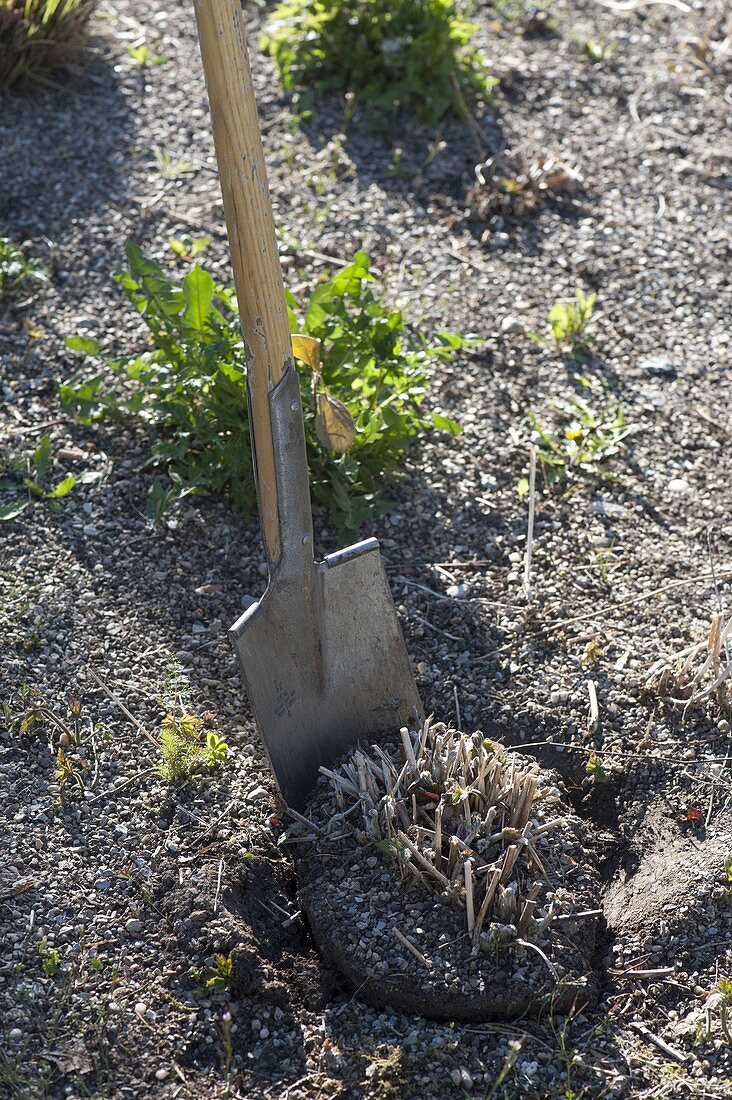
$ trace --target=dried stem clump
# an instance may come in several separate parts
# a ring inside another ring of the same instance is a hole
[[[667,702],[685,707],[694,706],[713,696],[722,707],[729,702],[728,680],[732,674],[732,658],[729,651],[730,637],[732,633],[732,616],[725,622],[722,613],[716,613],[712,618],[709,634],[706,639],[660,659],[651,666],[646,677],[646,689],[657,694]]]
[[[549,202],[572,207],[585,186],[578,168],[549,155],[530,160],[519,149],[498,154],[475,167],[476,184],[467,193],[468,211],[473,218],[485,220],[498,216],[521,218],[534,214]]]
[[[488,947],[482,926],[489,919],[491,943],[497,934],[524,941],[535,941],[552,920],[560,899],[556,895],[540,920],[535,913],[543,883],[536,876],[548,877],[537,848],[537,840],[563,822],[562,816],[549,820],[545,811],[562,801],[559,790],[543,781],[537,764],[524,763],[507,755],[502,746],[478,733],[467,735],[428,719],[416,733],[401,729],[401,766],[376,744],[371,754],[358,750],[336,771],[321,767],[333,786],[341,822],[345,814],[360,806],[364,834],[395,860],[403,879],[410,876],[465,910],[466,928],[475,946]],[[536,811],[541,802],[541,824]]]

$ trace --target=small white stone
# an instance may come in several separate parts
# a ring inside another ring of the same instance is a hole
[[[156,1070],[155,1075],[156,1079],[160,1080],[164,1080],[168,1077],[169,1071],[166,1067],[161,1067]]]
[[[516,317],[510,316],[506,316],[502,319],[500,327],[503,334],[521,334],[524,330],[524,324]]]
[[[12,1029],[9,1033],[9,1039],[14,1042],[21,1040],[23,1036],[23,1033],[21,1029],[16,1027]]]
[[[247,794],[247,801],[253,801],[268,798],[269,792],[263,786],[259,785]]]
[[[136,1002],[134,1009],[135,1013],[140,1017],[144,1017],[147,1010],[147,1005],[143,1002]]]
[[[469,586],[464,583],[450,585],[447,589],[447,595],[452,598],[459,599],[465,599],[469,593]]]
[[[667,487],[670,492],[678,494],[685,493],[690,490],[690,485],[684,478],[675,478],[670,480]]]

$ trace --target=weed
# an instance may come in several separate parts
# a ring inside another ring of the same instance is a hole
[[[617,402],[596,410],[581,396],[574,396],[570,402],[554,402],[559,414],[559,422],[554,429],[542,423],[532,410],[527,415],[537,440],[537,454],[547,486],[564,485],[570,490],[583,481],[613,478],[617,475],[605,468],[607,461],[618,453],[626,438],[633,429],[625,423],[623,410]]]
[[[583,43],[582,52],[586,59],[593,64],[598,64],[607,59],[613,49],[600,39],[588,39]]]
[[[214,995],[226,991],[230,988],[233,975],[233,961],[230,955],[214,954],[212,967],[194,966],[190,967],[189,975],[197,984],[195,992],[198,996]]]
[[[169,713],[162,721],[159,739],[160,749],[163,758],[160,767],[161,776],[170,782],[179,782],[189,778],[197,766],[217,767],[226,758],[228,746],[224,739],[212,730],[207,730],[205,744],[202,740],[204,729],[203,719],[191,714],[184,714],[178,717]]]
[[[152,148],[156,172],[164,180],[178,180],[195,171],[195,165],[190,161],[184,158],[175,159],[168,151],[156,145]]]
[[[207,236],[192,238],[189,236],[185,235],[181,238],[175,237],[171,237],[168,242],[168,248],[174,252],[178,259],[187,261],[193,259],[211,244],[211,237]]]
[[[48,280],[48,273],[39,260],[27,258],[20,247],[16,245],[7,238],[0,236],[0,299],[11,292],[26,280],[31,279],[44,282]],[[0,53],[1,51],[1,36],[0,38]],[[0,17],[3,15],[0,9]]]
[[[63,747],[59,747],[57,751],[57,760],[54,778],[59,787],[59,803],[64,806],[72,790],[82,790],[83,786],[81,778],[75,768],[73,761],[65,752]]]
[[[3,715],[9,730],[16,726],[18,735],[22,737],[34,733],[47,722],[47,717],[41,696],[36,689],[27,683],[23,683],[20,688],[20,694],[19,707],[16,709],[11,702],[6,700],[2,702]]]
[[[97,4],[97,0],[0,0],[0,89],[8,87],[22,76],[29,76],[43,82],[46,71],[67,65],[79,51],[83,42],[87,24]]]
[[[698,1040],[709,1042],[714,1039],[717,1022],[722,1035],[727,1043],[732,1043],[732,1034],[729,1027],[729,1016],[732,1005],[732,980],[726,976],[721,976],[718,980],[715,988],[709,993],[701,1007],[693,1009],[678,1025],[680,1031],[688,1033]]]
[[[22,485],[27,492],[23,498],[17,496],[7,504],[0,506],[0,521],[14,519],[24,511],[34,499],[47,502],[52,512],[59,512],[62,506],[61,502],[75,486],[77,479],[71,474],[65,476],[54,485],[50,484],[49,474],[52,462],[52,447],[50,435],[44,435],[31,455],[23,459],[11,459],[5,472],[12,476],[0,478],[0,489],[18,490]]]
[[[246,360],[232,291],[215,284],[212,276],[197,264],[182,280],[171,279],[131,241],[126,248],[130,268],[115,277],[146,322],[154,350],[115,361],[103,355],[99,342],[78,335],[67,340],[68,347],[94,358],[102,369],[93,375],[82,373],[60,387],[63,408],[77,413],[86,425],[105,416],[133,416],[162,429],[162,439],[154,446],[154,465],[167,467],[172,486],[155,488],[150,507],[153,519],[185,492],[228,494],[241,514],[248,516],[255,503],[246,392]],[[314,497],[328,508],[339,529],[355,529],[373,512],[385,509],[384,485],[399,476],[408,447],[417,435],[431,428],[458,433],[455,422],[422,408],[429,381],[429,367],[435,358],[448,359],[469,341],[452,333],[440,333],[430,346],[422,335],[407,331],[401,312],[390,312],[375,296],[369,258],[359,251],[351,264],[314,290],[302,313],[293,295],[288,294],[291,331],[310,337],[294,346],[301,383],[311,486]],[[328,428],[340,422],[356,431],[344,449]]]
[[[578,194],[584,189],[584,182],[578,168],[549,155],[541,156],[529,161],[521,150],[503,152],[475,166],[476,184],[468,190],[466,198],[470,217],[474,220],[486,220],[496,217],[519,219],[536,214],[544,207],[573,207]]]
[[[732,855],[726,855],[724,862],[724,868],[725,880],[730,897],[732,897]]]
[[[285,0],[276,7],[264,43],[276,62],[284,88],[289,91],[301,84],[314,84],[321,90],[335,90],[350,97],[350,107],[362,102],[371,108],[372,116],[392,117],[403,110],[415,113],[424,123],[435,124],[449,110],[462,117],[466,115],[468,102],[488,99],[497,81],[486,74],[486,61],[471,44],[475,26],[462,18],[454,0],[321,0]]]
[[[162,679],[157,699],[160,704],[166,711],[183,710],[190,697],[192,688],[183,667],[177,658],[170,655],[165,662]]]
[[[47,936],[43,936],[35,945],[35,949],[39,956],[43,973],[49,977],[56,977],[59,969],[60,959],[60,955],[57,949],[48,946]]]
[[[609,781],[610,776],[604,766],[601,756],[594,752],[589,758],[586,765],[587,776],[595,783],[603,783]]]
[[[585,294],[581,288],[576,288],[574,302],[556,302],[549,311],[548,320],[554,342],[557,349],[568,346],[574,356],[586,350],[591,338],[587,331],[591,320],[596,298],[595,293]]]
[[[135,64],[139,65],[141,68],[145,68],[149,65],[154,66],[159,66],[167,63],[169,59],[165,56],[153,55],[145,42],[139,45],[128,49],[128,54]]]

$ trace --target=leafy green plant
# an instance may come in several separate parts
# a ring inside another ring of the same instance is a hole
[[[41,968],[46,976],[55,977],[58,972],[60,961],[60,954],[58,950],[49,946],[47,937],[43,936],[35,945],[35,949],[38,954],[41,961]]]
[[[732,898],[732,854],[725,856],[724,866],[725,881],[730,895]]]
[[[0,237],[0,299],[28,279],[34,279],[38,281],[48,281],[48,275],[44,267],[39,260],[26,258],[21,248],[13,243],[9,238]],[[2,19],[2,9],[0,5],[0,26]]]
[[[189,260],[194,258],[211,244],[211,237],[207,236],[192,238],[185,234],[182,238],[175,237],[171,237],[168,242],[168,246],[180,260]]]
[[[578,482],[616,478],[616,474],[606,468],[607,460],[618,454],[633,427],[625,424],[624,412],[617,402],[595,409],[584,399],[576,394],[570,402],[554,402],[559,414],[558,423],[553,428],[543,423],[531,409],[527,416],[537,438],[537,457],[541,465],[545,480],[549,486],[561,484],[573,488]]]
[[[168,58],[164,56],[152,54],[149,47],[145,42],[139,45],[128,49],[128,54],[133,61],[142,68],[146,68],[148,65],[159,66],[168,63]]]
[[[586,769],[588,777],[595,783],[600,783],[607,782],[610,777],[605,767],[601,756],[596,753],[592,753],[587,762]]]
[[[115,360],[104,355],[99,341],[77,335],[66,340],[70,348],[95,359],[100,369],[94,375],[84,371],[60,386],[60,399],[66,411],[75,411],[87,425],[105,416],[133,416],[161,429],[152,463],[167,468],[172,487],[153,489],[152,513],[159,516],[174,498],[185,492],[228,494],[239,511],[247,517],[255,503],[246,392],[246,363],[233,292],[215,284],[211,275],[197,264],[183,279],[170,278],[133,243],[127,243],[129,269],[114,276],[146,323],[154,350]],[[389,311],[375,295],[369,257],[358,251],[353,262],[314,290],[303,311],[288,293],[290,329],[309,338],[295,343],[302,392],[311,487],[315,499],[328,507],[339,529],[355,529],[371,514],[388,506],[383,487],[400,473],[408,447],[419,434],[431,428],[456,433],[460,430],[453,421],[423,409],[431,364],[436,358],[448,359],[469,341],[444,331],[429,345],[423,336],[408,331],[401,312]]]
[[[301,84],[313,84],[322,90],[335,90],[351,97],[351,103],[367,103],[375,113],[391,116],[402,110],[413,112],[426,123],[435,124],[449,108],[464,117],[469,102],[487,98],[497,81],[486,74],[486,62],[471,43],[475,27],[461,17],[456,0],[284,0],[274,11],[264,42],[276,62],[284,88],[289,91]]]
[[[62,501],[74,487],[78,481],[74,475],[68,474],[54,484],[50,484],[50,471],[52,463],[52,447],[50,435],[44,435],[35,449],[28,458],[7,460],[5,474],[10,476],[0,477],[0,490],[12,490],[16,495],[10,502],[0,506],[0,521],[13,519],[25,511],[33,499],[46,501],[51,511],[58,512],[62,506]],[[19,498],[17,492],[23,486],[27,492]]]
[[[170,782],[178,782],[189,778],[197,766],[216,767],[225,760],[228,750],[228,743],[214,731],[208,730],[203,741],[205,724],[203,718],[187,713],[180,716],[169,714],[162,720],[159,741],[162,758],[160,768],[161,776]]]
[[[79,52],[83,43],[88,22],[97,4],[97,0],[0,0],[0,89],[6,88],[23,75],[42,80],[48,71],[67,65]]]
[[[556,302],[548,312],[548,319],[552,337],[557,348],[569,346],[574,353],[585,349],[590,340],[587,330],[591,320],[596,298],[595,293],[585,294],[581,288],[576,288],[574,302]]]
[[[198,997],[202,997],[227,991],[230,987],[233,975],[233,961],[230,955],[216,954],[213,957],[213,967],[193,966],[189,968],[189,975],[197,984],[194,994]]]

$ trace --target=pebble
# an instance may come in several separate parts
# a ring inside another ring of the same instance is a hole
[[[264,787],[258,784],[252,791],[248,792],[246,797],[248,802],[257,801],[257,800],[264,799],[269,797],[269,791]]]
[[[505,316],[501,322],[501,332],[505,334],[519,334],[524,332],[524,326],[520,319],[512,316]]]
[[[21,1040],[23,1036],[23,1031],[19,1028],[15,1027],[9,1031],[9,1039],[14,1042]]]
[[[675,494],[682,494],[688,492],[691,487],[688,481],[682,478],[675,478],[670,480],[667,487],[669,491]]]
[[[139,934],[142,930],[142,922],[137,918],[129,918],[125,924],[125,930],[131,934]]]

